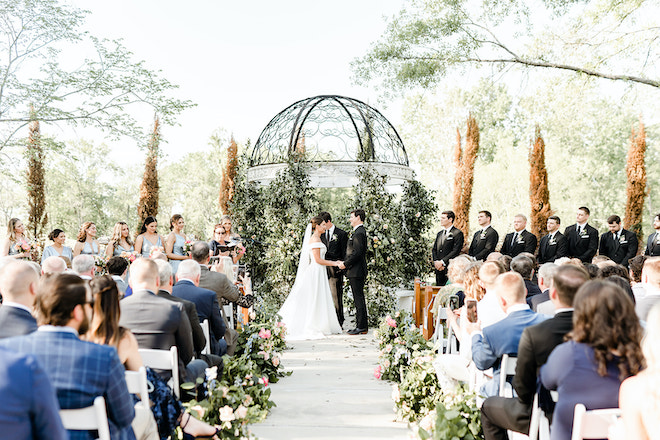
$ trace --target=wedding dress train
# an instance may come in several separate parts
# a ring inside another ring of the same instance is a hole
[[[325,245],[320,242],[307,244],[303,248],[301,258],[303,269],[299,271],[291,291],[279,312],[287,329],[287,340],[321,339],[330,334],[337,334],[342,332],[335,310],[327,275],[326,266],[316,263],[312,255],[312,250],[318,248],[323,259],[327,250]]]

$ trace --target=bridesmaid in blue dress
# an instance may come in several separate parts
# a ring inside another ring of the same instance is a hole
[[[41,262],[43,265],[44,260],[52,256],[66,257],[70,263],[73,258],[72,251],[70,247],[64,245],[66,239],[66,235],[63,230],[59,229],[54,229],[48,236],[49,239],[53,241],[53,245],[45,247],[42,255]]]
[[[157,232],[157,222],[156,218],[152,216],[148,216],[144,221],[140,233],[135,242],[135,251],[139,253],[146,258],[150,257],[150,254],[153,247],[157,247],[164,251],[162,238]]]
[[[99,244],[96,239],[97,231],[96,225],[92,222],[84,222],[81,227],[77,237],[77,241],[73,249],[73,258],[81,254],[85,254],[94,256],[98,256],[100,252]]]
[[[17,218],[11,218],[8,224],[7,235],[0,246],[0,257],[8,256],[12,258],[27,258],[31,257],[31,254],[18,252],[17,247],[27,242],[24,232],[25,232],[25,228],[22,222]]]
[[[130,237],[130,232],[127,223],[120,221],[115,224],[112,236],[106,248],[105,254],[107,259],[114,256],[119,256],[123,253],[130,253],[135,251],[134,244]]]
[[[183,247],[187,239],[183,231],[185,224],[183,217],[179,214],[175,214],[171,217],[170,224],[170,230],[172,231],[167,237],[165,247],[166,254],[170,261],[173,275],[175,275],[181,261],[190,258],[184,254]]]

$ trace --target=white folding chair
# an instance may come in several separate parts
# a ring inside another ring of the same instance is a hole
[[[110,434],[106,410],[105,400],[101,395],[95,398],[93,405],[85,408],[75,409],[68,409],[60,410],[59,412],[64,428],[68,430],[77,430],[84,431],[97,430],[99,435],[98,440],[110,440]]]
[[[441,353],[450,354],[454,354],[458,352],[457,345],[457,340],[453,331],[453,329],[448,319],[447,313],[445,308],[439,307],[436,316],[435,331],[432,337],[434,343],[434,349]],[[447,338],[444,337],[444,326],[441,320],[445,320],[447,328]]]
[[[180,399],[179,378],[178,351],[176,346],[172,346],[169,350],[143,349],[139,349],[139,352],[145,365],[146,366],[154,369],[167,370],[171,371],[172,375],[171,382],[167,384],[171,386],[176,397]]]
[[[228,304],[223,306],[223,308],[224,314],[232,329],[236,328],[234,320],[233,310],[233,306],[232,304]]]
[[[550,440],[550,428],[548,419],[540,407],[538,394],[535,394],[530,421],[529,436],[529,440]],[[554,402],[557,402],[558,398],[558,391],[549,391]]]
[[[202,354],[211,354],[210,343],[210,332],[208,319],[201,322],[201,327],[203,331],[206,340],[206,344],[203,350],[202,349]]]
[[[512,386],[508,383],[506,379],[510,376],[514,376],[517,362],[517,357],[504,354],[502,358],[500,370],[499,396],[504,397],[513,397],[513,390]]]
[[[581,404],[576,404],[574,412],[573,428],[571,440],[594,439],[607,438],[609,427],[616,422],[617,418],[622,414],[619,408],[592,410],[587,411],[585,405]]]
[[[150,407],[149,392],[146,372],[146,368],[143,366],[137,371],[126,371],[125,375],[127,386],[129,393],[139,395],[142,405],[149,409]]]

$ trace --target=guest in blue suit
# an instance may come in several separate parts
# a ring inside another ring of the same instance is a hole
[[[10,338],[0,341],[0,345],[21,353],[33,354],[47,373],[51,383],[56,391],[59,404],[62,409],[73,409],[91,406],[96,396],[102,396],[106,399],[111,436],[113,440],[135,439],[131,424],[135,414],[132,399],[127,389],[124,367],[120,362],[115,348],[79,340],[78,335],[87,332],[89,320],[91,295],[86,282],[76,275],[60,274],[45,277],[39,287],[36,299],[36,307],[41,325],[37,331],[29,335]],[[83,431],[69,431],[70,440],[87,440],[93,438],[90,433]]]
[[[38,280],[38,274],[29,263],[22,261],[14,261],[3,268],[0,277],[0,288],[4,301],[0,309],[0,339],[15,336],[28,334],[37,330],[37,323],[32,313]]]
[[[218,302],[216,294],[214,291],[198,287],[201,274],[200,264],[193,260],[183,260],[179,265],[176,276],[177,282],[172,289],[172,295],[192,302],[195,304],[200,321],[208,320],[210,329],[210,339],[211,350],[214,354],[222,356],[227,352],[227,344],[224,338],[226,327]]]
[[[0,430],[2,438],[17,440],[68,440],[68,435],[62,424],[58,411],[59,407],[55,393],[45,373],[34,356],[17,353],[0,346],[0,396],[2,396],[2,405],[0,405]]]
[[[569,335],[573,339],[556,347],[540,370],[540,378],[544,387],[551,390],[558,390],[559,396],[553,415],[551,430],[551,440],[567,439],[571,437],[575,404],[582,403],[588,409],[618,408],[619,387],[622,381],[628,377],[637,374],[643,366],[643,356],[640,346],[642,330],[636,315],[633,302],[621,287],[609,282],[593,280],[586,283],[578,290],[574,301],[573,330]]]
[[[485,397],[497,396],[499,392],[499,379],[501,359],[504,354],[517,355],[518,346],[523,330],[527,327],[541,322],[549,318],[548,316],[536,314],[529,307],[526,302],[526,288],[521,275],[515,272],[508,272],[498,276],[495,283],[495,292],[500,306],[507,316],[496,323],[479,330],[479,324],[474,324],[467,326],[472,335],[472,358],[478,370],[486,370],[493,367],[493,379],[484,384],[480,393]]]

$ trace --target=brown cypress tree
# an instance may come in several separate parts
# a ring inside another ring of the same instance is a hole
[[[138,232],[147,216],[152,216],[156,217],[158,213],[159,197],[159,186],[157,170],[157,163],[159,151],[160,131],[160,124],[159,119],[156,115],[154,122],[154,129],[150,140],[148,144],[144,175],[140,186],[139,199],[137,210],[139,222],[138,227]]]
[[[27,176],[27,190],[29,210],[28,228],[33,234],[34,238],[39,238],[48,221],[48,217],[46,211],[45,188],[44,168],[43,164],[44,158],[44,152],[40,132],[39,120],[34,119],[34,112],[31,107],[31,114],[32,120],[29,125],[29,135],[26,152],[28,161]]]
[[[624,227],[636,234],[640,245],[644,243],[642,232],[642,217],[647,188],[647,180],[645,164],[646,138],[645,128],[643,123],[640,118],[638,130],[633,126],[631,134],[631,140],[628,154],[626,168],[627,179],[626,190],[626,201],[624,223]]]
[[[540,129],[537,125],[535,132],[535,136],[529,156],[530,170],[530,190],[531,224],[530,229],[532,233],[536,235],[539,240],[546,234],[546,228],[547,220],[553,213],[551,209],[549,198],[548,175],[545,163],[545,146]]]
[[[219,202],[223,213],[229,215],[231,214],[230,203],[233,199],[235,190],[235,181],[237,174],[238,165],[237,150],[237,145],[232,135],[227,151],[227,163],[222,177]]]
[[[465,148],[462,150],[460,132],[457,128],[457,141],[454,153],[454,160],[456,167],[454,182],[453,209],[456,215],[455,226],[460,229],[467,238],[469,231],[469,213],[471,202],[474,177],[474,167],[478,153],[479,147],[479,128],[476,120],[471,113],[467,120],[466,143]]]

